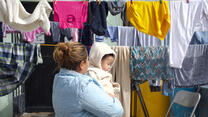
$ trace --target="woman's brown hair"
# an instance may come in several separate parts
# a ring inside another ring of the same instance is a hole
[[[84,45],[78,42],[69,42],[65,43],[59,43],[57,47],[55,49],[53,53],[53,57],[56,63],[58,63],[58,67],[61,68],[65,68],[71,70],[76,70],[78,66],[79,66],[82,61],[86,61],[86,60],[88,56],[86,48]]]

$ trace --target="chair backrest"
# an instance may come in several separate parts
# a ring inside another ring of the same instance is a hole
[[[186,107],[193,107],[197,105],[200,99],[200,93],[187,91],[182,90],[178,92],[177,92],[173,101],[173,102],[183,106]]]
[[[191,117],[193,116],[197,106],[199,102],[201,97],[200,93],[196,92],[192,92],[181,90],[182,91],[178,91],[175,96],[173,101],[170,106],[167,113],[166,112],[166,117],[167,117],[170,110],[174,102],[175,103],[181,105],[185,107],[194,107],[190,117]]]

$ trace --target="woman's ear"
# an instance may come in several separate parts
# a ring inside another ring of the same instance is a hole
[[[79,66],[78,65],[77,72],[78,72],[82,74],[86,73],[88,69],[88,65],[87,65],[86,61],[82,61]]]
[[[80,65],[79,66],[80,70],[83,70],[85,67],[85,61],[81,61]]]

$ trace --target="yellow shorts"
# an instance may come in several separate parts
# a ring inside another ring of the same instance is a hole
[[[127,18],[132,24],[135,28],[141,32],[157,37],[161,40],[163,40],[168,32],[170,27],[170,17],[169,12],[168,1],[162,1],[162,3],[161,3],[158,1],[134,1],[131,5],[131,2],[126,2],[126,14]]]

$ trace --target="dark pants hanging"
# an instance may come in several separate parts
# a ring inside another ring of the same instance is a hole
[[[3,42],[3,35],[2,28],[0,28],[0,42]],[[0,27],[2,27],[2,22],[0,22]]]

